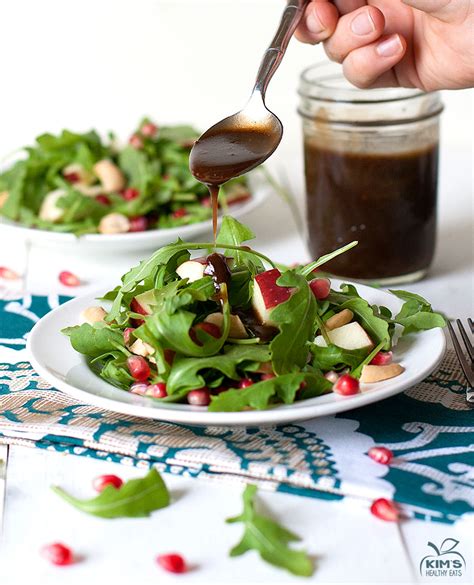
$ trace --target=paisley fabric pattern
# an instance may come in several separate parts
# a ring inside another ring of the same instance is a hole
[[[24,348],[28,331],[40,317],[66,299],[55,296],[42,297],[26,296],[0,301],[0,443],[25,445],[146,468],[152,465],[165,472],[221,482],[253,482],[264,488],[310,497],[345,499],[367,507],[375,498],[384,497],[396,500],[405,515],[430,520],[451,522],[474,510],[474,414],[464,399],[464,383],[454,355],[449,351],[440,369],[422,383],[400,395],[361,409],[302,423],[258,428],[192,427],[125,416],[78,403],[43,381],[28,363]],[[373,445],[384,445],[394,451],[395,459],[389,468],[374,462],[366,454]]]

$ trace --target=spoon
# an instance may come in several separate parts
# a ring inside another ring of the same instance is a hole
[[[206,131],[197,141],[193,147],[190,156],[190,169],[195,178],[208,185],[215,207],[214,228],[216,224],[217,204],[217,197],[220,185],[255,168],[271,156],[278,146],[282,138],[283,128],[281,121],[265,106],[265,94],[270,81],[282,61],[290,40],[302,17],[309,0],[289,0],[284,12],[277,32],[271,44],[264,54],[250,99],[243,110],[219,122]]]

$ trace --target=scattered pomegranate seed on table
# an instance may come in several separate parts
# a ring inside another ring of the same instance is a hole
[[[156,557],[156,561],[160,567],[169,572],[176,573],[183,573],[187,571],[187,567],[186,562],[182,556],[175,553],[169,554],[161,554]]]
[[[333,391],[341,395],[346,396],[353,395],[358,393],[360,388],[358,380],[348,374],[343,374],[345,375],[340,376],[336,383],[335,383],[333,387]]]
[[[106,487],[110,485],[117,489],[119,489],[123,484],[123,480],[116,475],[112,474],[107,474],[96,477],[92,483],[94,489],[98,492],[102,492]]]
[[[147,123],[143,124],[140,130],[140,131],[142,135],[147,137],[151,137],[155,136],[158,130],[158,128],[155,124],[151,123]]]
[[[137,217],[129,218],[130,227],[129,228],[129,232],[139,232],[146,231],[148,227],[148,221],[146,217],[144,216],[139,216]]]
[[[373,502],[370,508],[371,513],[378,518],[385,521],[392,522],[397,522],[399,519],[399,511],[394,502],[390,500],[383,498],[379,498]]]
[[[20,278],[20,276],[14,271],[13,270],[6,267],[0,267],[0,278],[7,280],[16,280]]]
[[[167,391],[166,384],[162,382],[157,383],[149,385],[147,388],[147,394],[155,398],[164,398],[168,396]]]
[[[329,279],[325,278],[316,278],[311,280],[309,284],[312,291],[317,300],[324,300],[329,296],[330,292],[331,283]]]
[[[142,138],[137,134],[134,134],[130,137],[129,142],[130,146],[138,150],[142,149],[144,145]]]
[[[131,375],[136,380],[140,382],[145,382],[149,378],[150,374],[150,368],[147,362],[143,356],[134,356],[127,357],[127,365]]]
[[[199,406],[208,406],[210,403],[210,391],[206,387],[190,391],[187,396],[187,400],[190,405]]]
[[[242,379],[241,379],[238,386],[240,389],[244,389],[249,387],[253,385],[254,384],[253,380],[252,380],[248,378],[244,378]]]
[[[370,361],[370,365],[389,365],[392,361],[393,353],[390,351],[380,351],[380,352],[376,354],[372,360]]]
[[[79,278],[71,272],[67,271],[62,271],[61,273],[60,271],[58,278],[59,280],[64,286],[73,287],[79,286],[81,283]]]
[[[137,198],[140,194],[139,190],[134,188],[127,188],[122,191],[122,196],[125,200],[129,201]]]
[[[61,543],[54,543],[43,546],[41,549],[41,555],[51,563],[57,566],[64,566],[72,564],[74,562],[74,558],[72,550],[68,547]]]
[[[389,465],[393,459],[393,452],[387,448],[379,446],[376,446],[369,449],[368,454],[370,458],[377,462],[382,464]]]

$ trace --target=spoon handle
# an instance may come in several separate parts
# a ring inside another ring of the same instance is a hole
[[[306,7],[310,0],[288,0],[288,4],[283,13],[279,27],[270,45],[264,55],[258,73],[253,92],[260,92],[264,100],[267,87],[271,79],[278,68],[282,60],[288,46],[289,42],[295,31],[304,13]]]

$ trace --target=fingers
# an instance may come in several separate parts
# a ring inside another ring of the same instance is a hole
[[[334,3],[338,10],[340,15],[343,15],[351,12],[363,6],[367,5],[366,0],[333,0],[333,4]]]
[[[348,80],[356,86],[361,88],[382,87],[400,85],[392,68],[399,63],[405,54],[407,46],[405,39],[401,35],[395,34],[383,36],[383,37],[372,43],[352,51],[348,55],[343,62],[343,68],[344,74]]]
[[[383,33],[385,25],[385,18],[378,8],[365,6],[340,18],[333,34],[325,42],[325,48],[326,52],[331,59],[340,63],[345,59],[350,52],[360,48],[377,40]]]
[[[333,33],[336,27],[339,16],[336,6],[326,0],[313,0],[307,7],[301,24],[296,32],[296,37],[301,41],[305,43],[315,44],[329,38]]]

